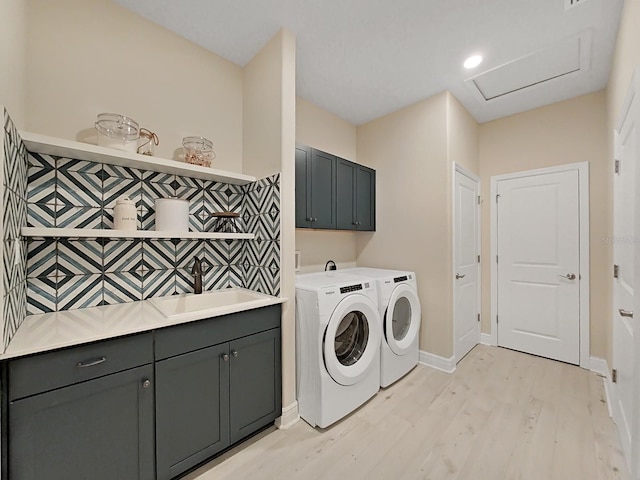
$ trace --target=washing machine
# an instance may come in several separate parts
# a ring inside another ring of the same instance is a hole
[[[312,426],[327,427],[350,413],[376,394],[379,390],[380,364],[381,321],[377,304],[378,295],[375,281],[362,281],[358,278],[332,272],[296,275],[296,341],[297,391],[299,415]]]
[[[380,385],[386,388],[405,375],[417,365],[419,358],[419,333],[421,321],[421,307],[417,289],[416,277],[414,272],[381,269],[360,267],[336,271],[346,275],[372,279],[377,284],[378,296],[378,302],[383,334],[381,345],[381,368]]]

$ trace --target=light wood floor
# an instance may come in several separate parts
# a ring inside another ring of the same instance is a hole
[[[456,373],[449,375],[420,365],[399,382],[384,390],[350,416],[326,430],[313,429],[301,420],[289,430],[269,430],[184,478],[189,480],[248,479],[395,479],[552,480],[629,479],[615,428],[608,413],[601,377],[577,367],[499,348],[478,346],[459,364]]]

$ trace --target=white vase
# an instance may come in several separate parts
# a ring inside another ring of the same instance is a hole
[[[126,230],[133,231],[137,230],[138,223],[137,212],[135,204],[132,200],[127,197],[116,200],[116,205],[114,209],[114,229],[119,230]]]

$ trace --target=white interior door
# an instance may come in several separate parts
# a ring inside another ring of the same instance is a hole
[[[479,273],[479,182],[476,178],[456,167],[455,176],[454,201],[454,345],[456,362],[460,361],[473,347],[479,343],[480,334]]]
[[[497,309],[498,345],[574,364],[580,364],[580,246],[579,177],[577,169],[551,173],[544,173],[500,180],[497,185]]]
[[[613,291],[613,344],[612,367],[616,372],[616,378],[613,411],[614,419],[618,427],[625,456],[628,461],[632,458],[634,407],[634,344],[634,320],[631,316],[634,309],[635,250],[637,246],[635,240],[636,164],[638,127],[635,112],[637,103],[633,101],[631,107],[627,112],[615,135],[616,169],[614,176],[614,219],[613,256],[614,268]]]

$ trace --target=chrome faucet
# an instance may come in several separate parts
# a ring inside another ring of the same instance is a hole
[[[194,264],[192,270],[192,274],[194,278],[194,294],[202,294],[202,262],[198,257],[194,257]]]

